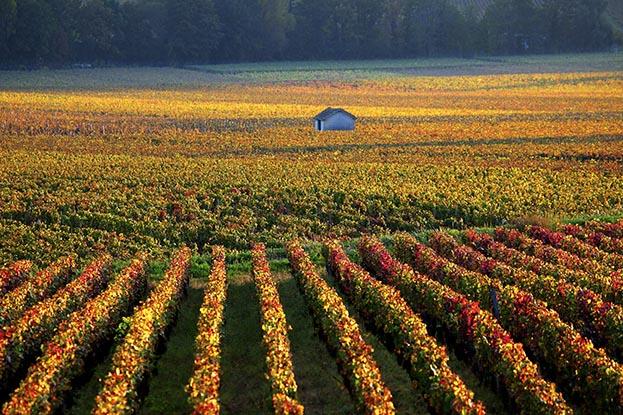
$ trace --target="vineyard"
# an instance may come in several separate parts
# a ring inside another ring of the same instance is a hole
[[[618,414],[623,402],[623,53],[459,59],[202,65],[176,68],[109,68],[0,72],[0,411],[4,414],[353,414]],[[342,106],[357,116],[356,131],[317,133],[311,118],[327,106]]]
[[[355,237],[362,233],[412,232],[439,227],[499,226],[534,215],[553,220],[617,219],[623,205],[623,144],[622,53],[557,57],[509,58],[492,61],[457,59],[306,64],[302,71],[293,62],[277,72],[275,64],[216,66],[210,69],[107,69],[0,73],[0,156],[0,264],[27,259],[41,266],[71,253],[88,258],[103,249],[124,259],[144,250],[161,257],[183,244],[203,250],[207,244],[246,251],[250,240],[278,248],[292,238]],[[346,107],[359,118],[353,134],[314,133],[310,118],[328,105]],[[462,75],[460,70],[481,71],[481,75]],[[457,75],[444,75],[455,68]]]
[[[552,229],[534,225],[518,229],[501,227],[487,231],[438,231],[418,235],[399,233],[382,238],[367,236],[352,240],[303,243],[295,238],[280,248],[268,250],[263,244],[254,244],[242,268],[240,255],[215,246],[209,254],[198,255],[185,246],[175,251],[163,270],[155,271],[143,254],[123,263],[101,254],[79,270],[73,257],[61,258],[40,270],[21,260],[0,270],[5,290],[2,297],[4,315],[0,347],[3,414],[83,413],[104,414],[161,413],[350,413],[381,414],[405,413],[460,414],[509,413],[620,413],[623,403],[623,273],[623,221],[613,223],[595,222]],[[172,395],[165,399],[157,393],[166,385]],[[177,354],[181,336],[189,343]]]

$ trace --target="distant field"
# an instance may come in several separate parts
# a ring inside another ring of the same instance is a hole
[[[409,59],[389,60],[349,61],[277,62],[258,63],[244,64],[228,64],[193,66],[188,66],[191,68],[221,74],[262,73],[283,73],[287,76],[294,76],[298,71],[311,74],[335,71],[350,71],[390,73],[406,71],[424,75],[439,71],[439,75],[446,75],[445,71],[453,70],[459,73],[463,71],[483,74],[499,72],[503,73],[542,72],[574,72],[623,68],[623,53],[594,53],[590,54],[544,55],[489,57],[467,59],[453,58]]]
[[[191,66],[185,68],[109,68],[23,71],[0,71],[0,90],[29,89],[94,89],[145,88],[168,89],[175,88],[196,89],[215,84],[295,82],[326,81],[344,82],[387,79],[392,78],[409,78],[413,76],[456,76],[534,73],[606,72],[623,70],[623,53],[592,53],[594,54],[517,56],[465,59],[425,59],[345,61],[279,62]]]

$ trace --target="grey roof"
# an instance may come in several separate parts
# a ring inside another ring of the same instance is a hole
[[[333,108],[329,107],[318,114],[314,117],[315,120],[319,120],[324,121],[331,117],[332,116],[338,113],[342,113],[350,117],[354,120],[358,119],[352,114],[348,112],[341,108]]]

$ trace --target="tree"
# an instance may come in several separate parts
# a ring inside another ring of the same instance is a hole
[[[446,0],[415,0],[407,12],[407,49],[418,56],[456,55],[462,53],[465,36],[465,21],[463,16],[456,7],[452,5]]]
[[[529,53],[539,50],[539,46],[542,35],[536,9],[532,0],[495,0],[486,10],[482,23],[486,46],[489,53],[498,54],[514,54]]]
[[[259,6],[261,14],[262,29],[263,35],[261,38],[263,41],[261,45],[263,50],[261,54],[264,59],[271,59],[277,57],[281,57],[287,46],[289,32],[294,28],[294,17],[290,12],[290,0],[259,0]]]
[[[167,0],[167,53],[170,60],[177,63],[188,62],[205,62],[210,61],[221,37],[219,18],[212,0]]]
[[[9,49],[13,62],[32,63],[44,63],[50,61],[54,53],[54,34],[58,29],[58,22],[49,4],[43,0],[18,0],[16,4],[16,17],[13,35],[9,38]]]
[[[320,28],[320,34],[323,38],[325,47],[329,57],[340,59],[349,58],[357,58],[361,50],[362,40],[362,34],[357,30],[358,22],[360,18],[360,11],[356,0],[329,0],[328,14],[324,23]]]
[[[385,6],[385,1],[371,0],[358,0],[354,5],[357,19],[353,28],[357,44],[357,50],[353,53],[359,58],[376,57],[383,54],[387,49],[383,50],[382,44],[388,41],[382,32],[382,22]]]
[[[76,47],[79,35],[77,21],[79,15],[79,11],[83,4],[83,0],[46,0],[50,7],[58,23],[57,27],[53,34],[52,42],[56,61],[62,63],[72,61],[76,59]]]
[[[255,0],[215,0],[215,5],[222,27],[222,41],[216,52],[217,59],[224,61],[240,61],[259,60],[258,53],[261,35],[261,24],[259,3]]]
[[[463,10],[464,30],[462,42],[462,56],[466,57],[475,55],[475,53],[482,52],[484,48],[482,44],[480,35],[481,31],[480,18],[478,17],[478,13],[475,7],[471,6]]]
[[[126,61],[131,62],[151,63],[162,62],[166,60],[165,50],[164,45],[167,39],[167,8],[164,0],[140,0],[136,1],[124,3],[122,7],[124,18],[124,24],[123,28],[124,38],[124,44],[122,50],[123,55]]]
[[[117,60],[121,57],[120,48],[123,43],[123,17],[117,2],[111,0],[89,0],[81,4],[82,5],[76,10],[75,19],[75,26],[76,36],[74,40],[77,58],[83,61],[92,62]]]
[[[293,11],[296,24],[293,32],[290,37],[289,50],[288,55],[296,58],[313,59],[326,56],[326,52],[324,44],[325,39],[320,36],[319,29],[324,24],[327,14],[328,0],[299,0],[294,4]]]
[[[0,58],[4,58],[8,56],[9,46],[9,40],[15,29],[15,22],[17,11],[17,6],[15,0],[0,0]]]
[[[351,59],[391,57],[456,55],[469,56],[475,53],[503,54],[586,51],[602,49],[610,45],[615,36],[613,26],[607,23],[606,0],[487,0],[488,6],[483,15],[474,6],[480,2],[452,0],[0,0],[0,64],[54,65],[72,62],[199,63],[218,61],[249,61],[287,59]],[[467,3],[473,7],[457,7]]]
[[[395,57],[404,56],[406,40],[408,0],[387,0],[379,3],[383,6],[381,15],[379,19],[378,26],[374,48],[376,52],[382,56]]]
[[[545,23],[545,38],[553,51],[586,51],[598,49],[608,45],[612,37],[612,31],[605,23],[602,18],[607,6],[606,0],[544,0],[540,12]]]

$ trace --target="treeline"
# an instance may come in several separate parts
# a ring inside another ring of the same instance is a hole
[[[436,56],[470,56],[476,54],[507,54],[588,51],[606,48],[613,43],[613,33],[605,18],[606,0],[540,0],[537,5],[531,0],[493,0],[484,11],[475,8],[459,9],[453,0],[0,0],[0,61],[3,66],[80,63],[115,63],[168,64],[295,59],[343,59]]]

